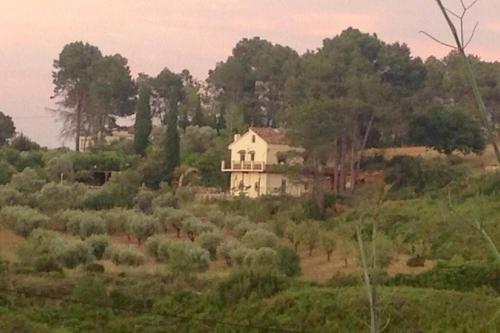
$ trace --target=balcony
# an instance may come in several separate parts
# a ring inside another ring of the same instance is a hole
[[[264,162],[250,161],[231,161],[230,163],[226,163],[226,161],[222,161],[221,164],[221,168],[222,172],[264,172],[266,168],[266,164]]]

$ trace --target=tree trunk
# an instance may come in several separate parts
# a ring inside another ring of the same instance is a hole
[[[180,228],[176,228],[176,232],[177,238],[180,238],[181,229]]]
[[[75,137],[76,135],[75,144],[75,151],[79,152],[80,150],[80,144],[81,124],[81,119],[82,107],[81,98],[78,102],[76,110],[76,120]]]

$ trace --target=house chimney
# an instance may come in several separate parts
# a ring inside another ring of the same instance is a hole
[[[240,134],[234,134],[234,141],[235,143],[238,139],[239,141],[240,135]]]

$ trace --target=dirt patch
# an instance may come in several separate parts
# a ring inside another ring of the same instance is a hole
[[[410,256],[405,254],[399,254],[396,258],[392,260],[391,264],[388,266],[386,270],[389,276],[394,276],[398,274],[419,274],[431,269],[436,265],[436,262],[432,260],[426,260],[424,266],[420,267],[411,267],[406,264]]]
[[[17,259],[16,250],[20,244],[24,242],[24,239],[5,227],[0,224],[0,256],[5,259],[9,261],[16,261]]]

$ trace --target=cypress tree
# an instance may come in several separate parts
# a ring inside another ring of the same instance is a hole
[[[196,126],[200,126],[200,127],[205,125],[203,111],[202,113],[201,102],[198,96],[198,98],[197,103],[193,117],[192,121],[192,125]]]
[[[178,119],[178,115],[177,106],[171,107],[166,117],[166,133],[165,140],[166,138],[165,147],[165,168],[166,178],[169,183],[171,183],[174,170],[180,165],[180,142],[178,130],[177,125]]]
[[[139,91],[139,99],[138,97],[136,116],[134,128],[134,148],[136,153],[139,154],[144,155],[145,151],[149,144],[149,138],[152,128],[152,123],[150,105],[151,88],[143,84]]]

